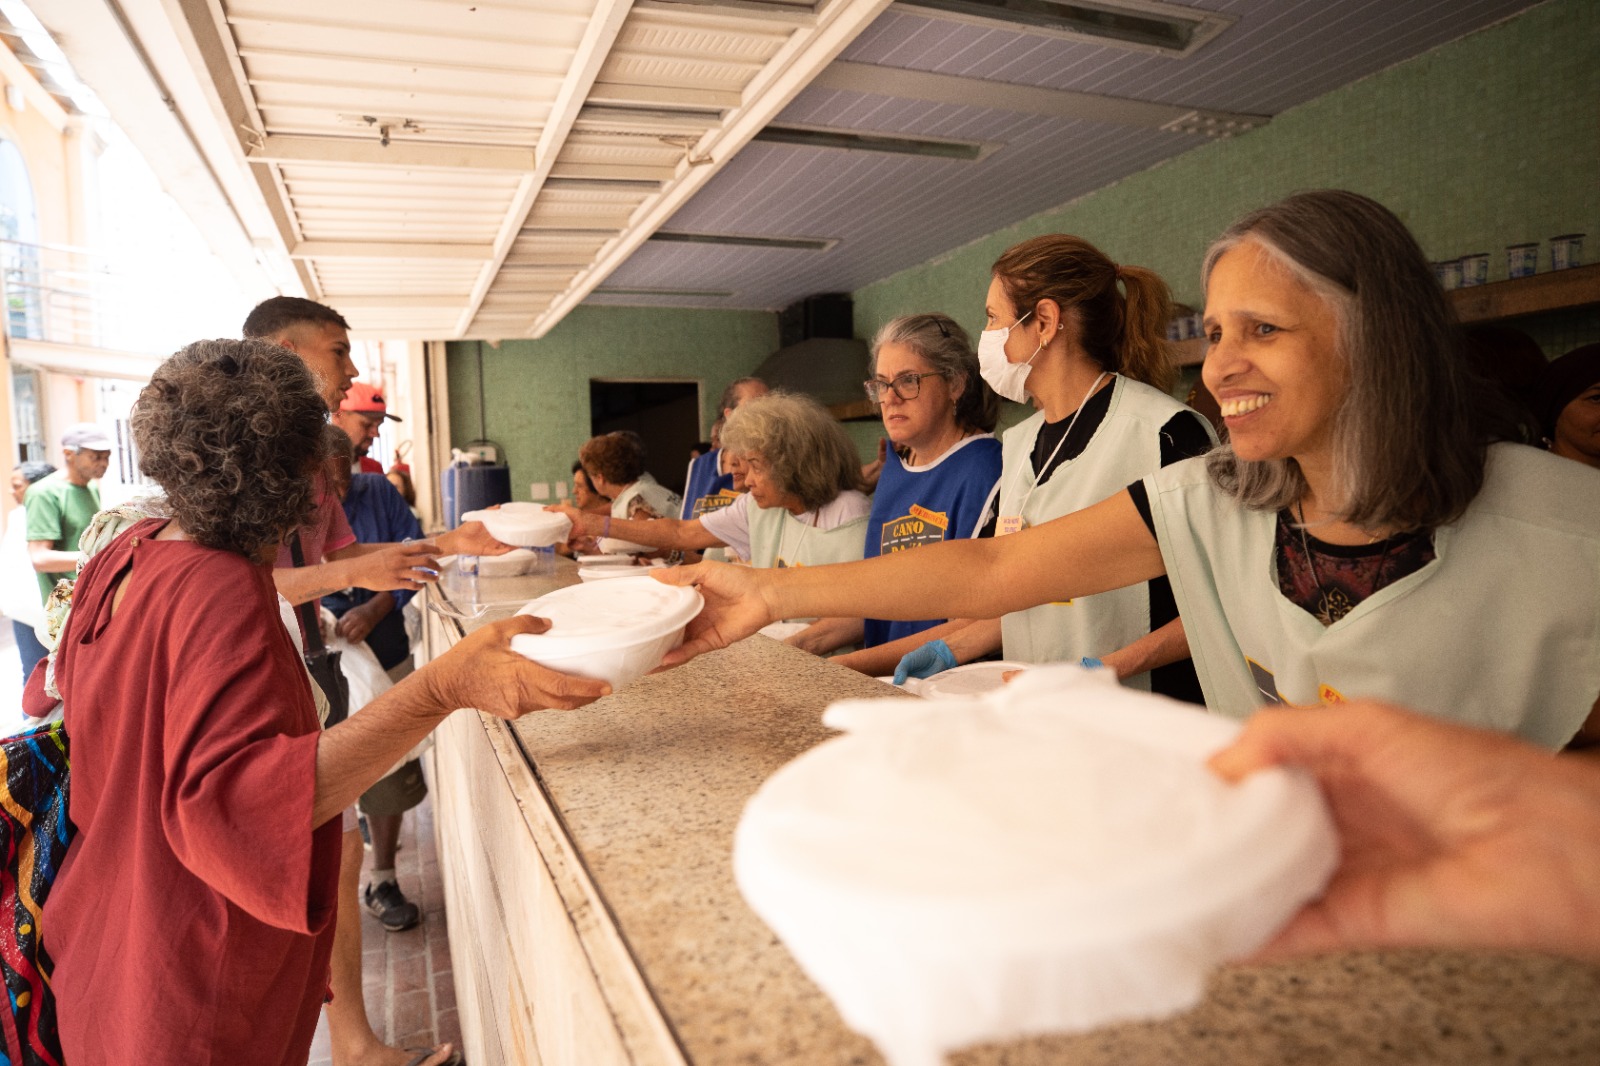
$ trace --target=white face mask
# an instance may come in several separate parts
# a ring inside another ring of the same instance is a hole
[[[1005,347],[1010,331],[1025,320],[1033,312],[1029,311],[1009,327],[982,331],[979,338],[978,353],[981,376],[997,394],[1011,401],[1021,403],[1026,402],[1027,396],[1024,385],[1031,369],[1031,364],[1043,347],[1043,343],[1024,363],[1011,363],[1006,356]]]

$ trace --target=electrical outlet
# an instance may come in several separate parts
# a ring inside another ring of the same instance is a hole
[[[550,485],[546,482],[533,482],[530,486],[530,498],[536,501],[541,501],[550,499]]]

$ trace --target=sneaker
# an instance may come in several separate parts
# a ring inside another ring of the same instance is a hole
[[[363,890],[363,899],[366,910],[377,918],[386,930],[394,932],[406,930],[416,926],[420,920],[420,907],[407,900],[396,882],[385,881],[377,884],[370,884]]]

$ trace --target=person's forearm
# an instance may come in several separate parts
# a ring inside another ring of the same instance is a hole
[[[1190,652],[1182,620],[1175,619],[1124,647],[1099,657],[1104,665],[1113,669],[1120,680],[1190,658]]]
[[[657,548],[684,550],[700,550],[720,546],[724,543],[707,531],[698,521],[667,518],[644,520],[620,519],[607,516],[591,516],[594,521],[585,523],[586,531],[600,537],[609,537]]]
[[[34,549],[29,552],[34,571],[41,573],[62,573],[75,571],[81,557],[79,552],[71,551],[63,551],[52,549]]]
[[[414,674],[373,700],[358,713],[324,732],[318,742],[313,825],[319,826],[350,806],[455,708],[447,707],[430,685],[425,674]]]
[[[863,620],[858,618],[824,618],[818,620],[784,642],[814,655],[825,655],[839,648],[860,643],[864,632]]]
[[[1000,537],[950,541],[838,566],[798,567],[764,571],[761,592],[770,618],[855,616],[911,621],[933,617],[993,618],[1044,603],[1094,594],[1151,579],[1164,573],[1160,551],[1126,491],[1093,506],[1019,533]]]
[[[292,605],[299,605],[352,587],[350,559],[340,559],[311,566],[297,567],[281,567],[273,570],[273,580],[278,592]]]
[[[970,662],[999,647],[998,621],[985,620],[953,619],[914,634],[835,658],[833,662],[872,676],[883,676],[892,674],[904,656],[931,640],[945,640],[957,657],[958,664]],[[990,627],[994,629],[993,648],[983,646]]]

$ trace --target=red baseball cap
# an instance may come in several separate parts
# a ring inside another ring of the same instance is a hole
[[[399,422],[404,420],[387,412],[385,399],[374,385],[358,381],[353,383],[340,404],[339,411],[383,415],[386,419]]]

